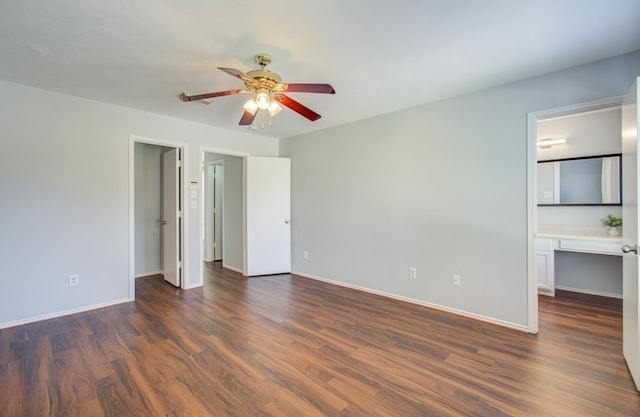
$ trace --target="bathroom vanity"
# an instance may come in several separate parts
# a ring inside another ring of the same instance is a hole
[[[576,252],[602,255],[621,256],[622,236],[609,236],[607,229],[600,227],[580,227],[558,226],[539,226],[536,236],[536,253],[538,286],[539,294],[555,296],[555,261],[556,251]]]

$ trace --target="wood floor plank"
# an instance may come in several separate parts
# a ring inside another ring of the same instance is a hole
[[[136,279],[136,302],[0,330],[0,416],[23,417],[60,416],[220,417],[269,416],[364,416],[368,417],[411,416],[640,416],[640,399],[622,357],[622,322],[620,301],[559,291],[556,298],[540,297],[539,312],[540,334],[533,335],[431,309],[291,275],[247,278],[214,263],[206,264],[205,286],[190,290],[175,289],[158,276]]]
[[[0,415],[5,416],[20,416],[24,413],[26,397],[24,392],[26,389],[26,375],[24,359],[17,359],[3,365],[0,369]]]

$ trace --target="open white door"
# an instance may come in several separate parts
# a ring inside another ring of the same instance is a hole
[[[204,256],[204,261],[219,261],[223,259],[223,218],[224,214],[223,210],[224,202],[224,160],[207,162],[204,172],[205,177],[204,184],[204,246],[205,251]]]
[[[180,246],[181,224],[180,201],[180,152],[177,148],[162,154],[163,166],[163,174],[162,221],[163,271],[165,280],[178,288],[181,283]]]
[[[640,257],[638,255],[638,225],[638,198],[640,194],[638,190],[638,84],[639,78],[634,84],[623,103],[622,110],[622,141],[623,157],[622,162],[623,172],[622,176],[623,190],[623,240],[625,244],[623,248],[624,255],[623,260],[623,353],[628,366],[637,388],[640,390],[640,374],[639,303],[638,269]]]
[[[223,205],[224,183],[224,164],[216,164],[214,167],[214,185],[213,212],[214,216],[213,221],[213,251],[214,253],[213,260],[216,261],[222,260],[223,256],[223,218],[224,214]]]
[[[245,250],[245,275],[250,276],[284,273],[291,272],[291,241],[290,218],[290,159],[284,158],[250,156],[245,158],[245,225],[246,229]]]

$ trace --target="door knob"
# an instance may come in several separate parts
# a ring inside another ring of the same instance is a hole
[[[636,245],[623,245],[622,248],[621,247],[623,253],[630,253],[632,252],[636,254],[637,256],[638,252],[638,246]]]
[[[289,224],[290,222],[290,220],[285,220],[285,224]]]
[[[167,225],[167,221],[165,220],[160,220],[160,224],[164,226],[165,225]]]

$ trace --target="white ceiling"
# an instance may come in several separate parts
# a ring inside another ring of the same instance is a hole
[[[336,95],[290,93],[292,97],[324,116],[313,123],[286,108],[274,118],[272,127],[252,132],[258,135],[282,138],[346,123],[634,51],[640,50],[640,0],[326,0],[322,1],[278,0],[265,1],[235,0],[8,0],[0,2],[0,79],[230,129],[250,131],[238,125],[246,95],[222,97],[207,106],[177,100],[181,91],[200,93],[241,88],[241,81],[218,70],[218,66],[237,68],[245,72],[258,67],[252,59],[257,52],[266,52],[273,58],[269,70],[279,73],[286,83],[331,83],[336,90]]]

